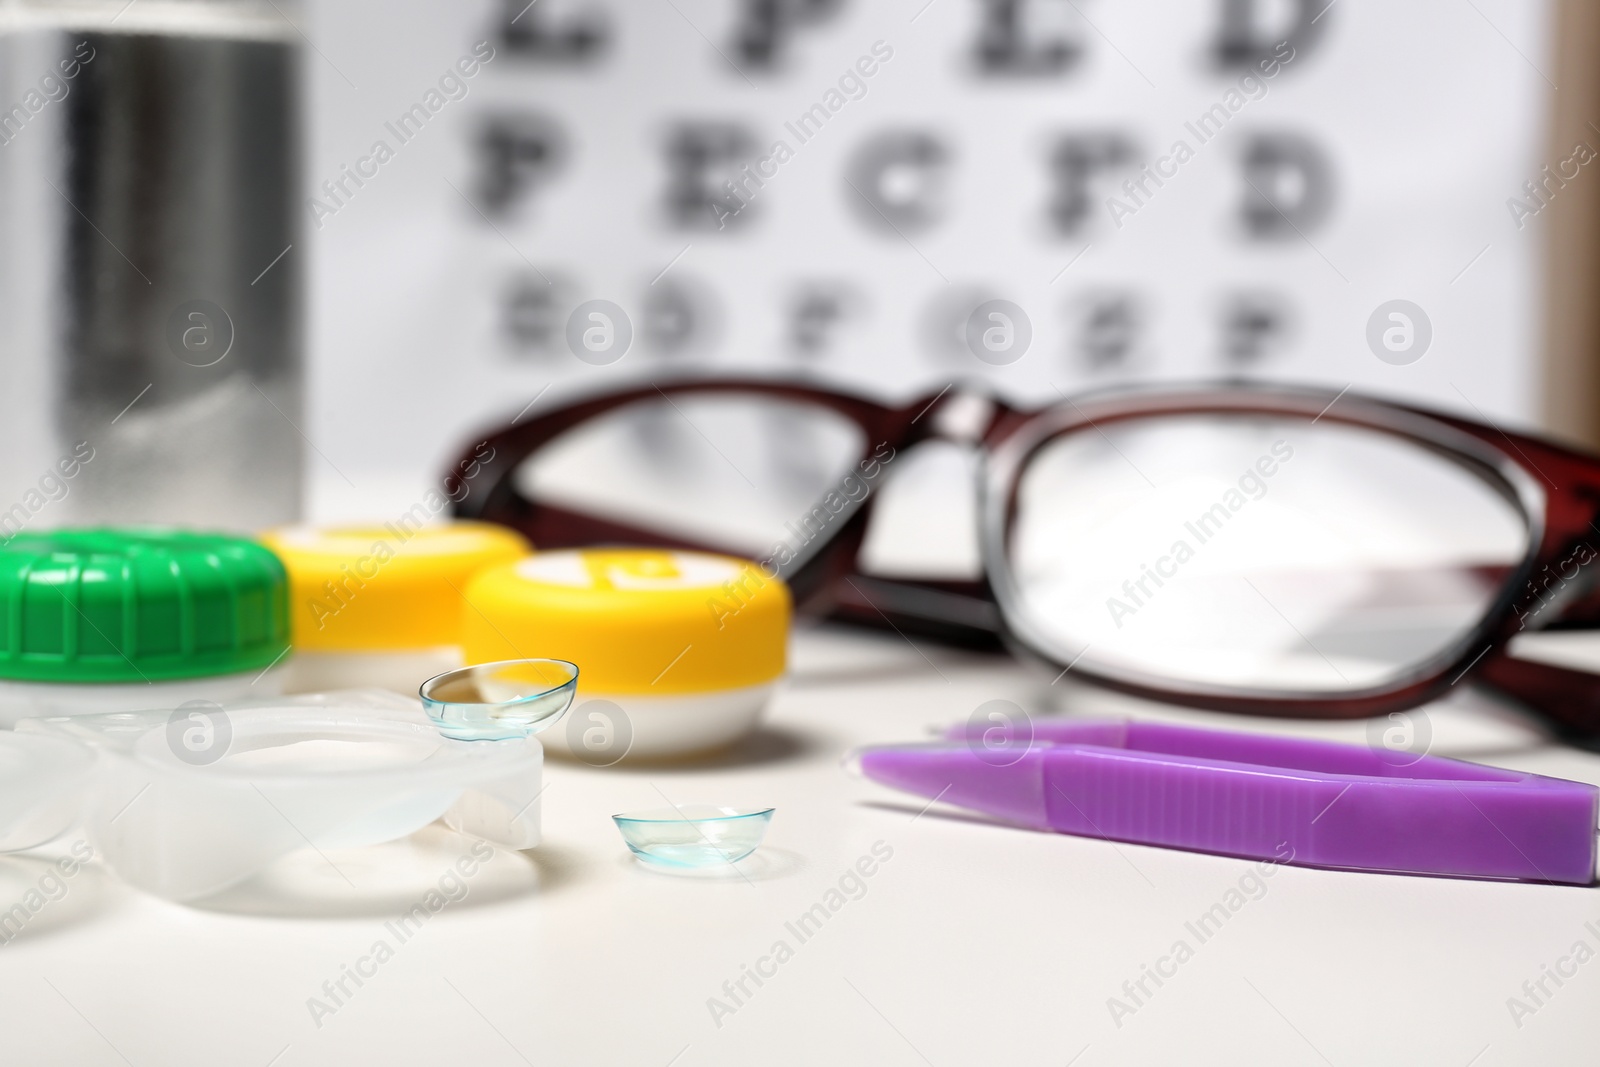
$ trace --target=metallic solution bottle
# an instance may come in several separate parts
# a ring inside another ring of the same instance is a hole
[[[296,233],[299,170],[298,35],[272,3],[236,0],[123,0],[43,3],[0,0],[0,542],[26,529],[98,522],[184,524],[246,531],[299,518],[302,494],[301,251]]]

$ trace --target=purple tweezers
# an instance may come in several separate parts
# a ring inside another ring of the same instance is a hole
[[[1600,790],[1591,785],[1431,756],[1416,757],[1352,745],[1125,721],[1070,720],[1034,723],[1031,742],[988,748],[974,729],[955,727],[943,743],[865,748],[853,755],[861,774],[883,784],[1035,828],[1085,836],[1320,867],[1478,878],[1588,884],[1594,881]]]

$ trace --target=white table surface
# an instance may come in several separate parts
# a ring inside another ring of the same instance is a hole
[[[1010,661],[872,634],[826,629],[797,635],[792,674],[762,733],[728,757],[693,767],[600,770],[549,761],[542,848],[496,856],[464,883],[467,890],[401,944],[385,924],[422,897],[471,842],[436,828],[381,849],[294,857],[257,883],[196,908],[133,892],[91,863],[0,952],[0,1062],[7,1064],[146,1065],[473,1064],[934,1064],[1421,1064],[1594,1063],[1600,1055],[1600,961],[1560,964],[1573,975],[1535,1006],[1522,988],[1583,943],[1600,953],[1600,894],[1597,890],[1277,868],[1257,884],[1249,862],[998,827],[843,776],[838,756],[855,743],[915,739],[995,698],[1013,700],[1034,714],[1129,711],[1126,701],[1055,685]],[[766,847],[731,876],[695,880],[652,872],[630,860],[607,816],[664,800],[777,805]],[[1600,757],[1550,743],[1524,720],[1466,692],[1426,711],[1433,751],[1600,783]],[[383,939],[394,951],[334,1012],[315,1020],[308,1003]],[[1115,1017],[1108,1002],[1183,939],[1193,952],[1135,1011]],[[1363,740],[1361,724],[1253,723],[1141,706],[1132,713]],[[44,874],[40,859],[0,857],[0,902],[8,907]],[[1185,927],[1230,893],[1262,886],[1204,943]],[[739,1005],[723,990],[782,941],[792,950]],[[844,898],[827,895],[876,843],[893,854]],[[785,925],[819,902],[839,906],[804,942]],[[1509,997],[1536,1008],[1514,1019]],[[710,997],[736,1008],[714,1018]]]

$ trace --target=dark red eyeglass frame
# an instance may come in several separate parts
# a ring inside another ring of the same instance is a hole
[[[1406,709],[1436,698],[1463,679],[1485,684],[1539,711],[1567,737],[1600,737],[1600,675],[1511,657],[1506,644],[1534,619],[1530,629],[1568,629],[1600,626],[1600,568],[1574,562],[1581,548],[1594,560],[1600,537],[1600,459],[1544,440],[1445,414],[1341,392],[1242,383],[1126,389],[1068,399],[1035,411],[1014,408],[986,393],[953,386],[901,408],[800,382],[719,378],[652,383],[590,397],[494,431],[469,447],[451,473],[476,468],[472,489],[453,505],[455,517],[500,523],[520,531],[541,549],[608,544],[727,551],[727,547],[685,539],[527,499],[515,489],[514,471],[535,451],[572,428],[626,405],[694,396],[747,395],[827,408],[860,426],[865,442],[863,461],[885,444],[897,451],[934,439],[974,445],[983,450],[985,576],[977,581],[889,579],[861,573],[858,557],[876,494],[840,515],[805,558],[784,574],[800,610],[980,648],[1002,644],[1062,668],[1061,650],[1046,648],[1020,615],[1003,550],[1015,511],[1018,475],[1034,451],[1059,435],[1154,415],[1233,414],[1326,420],[1402,437],[1470,468],[1519,508],[1528,521],[1530,548],[1519,566],[1497,574],[1502,590],[1478,626],[1414,672],[1372,689],[1325,695],[1186,686],[1088,667],[1074,668],[1074,677],[1146,698],[1227,712],[1302,718],[1361,718]]]

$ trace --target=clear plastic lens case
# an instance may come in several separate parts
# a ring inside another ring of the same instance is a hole
[[[222,705],[198,701],[173,709],[25,720],[14,737],[25,747],[84,751],[79,789],[90,841],[116,875],[150,893],[176,900],[199,898],[236,885],[294,850],[358,847],[402,838],[438,819],[460,832],[511,849],[531,848],[539,842],[539,796],[544,753],[533,737],[465,742],[443,737],[416,701],[382,691],[353,691]],[[101,764],[89,780],[93,753]]]

